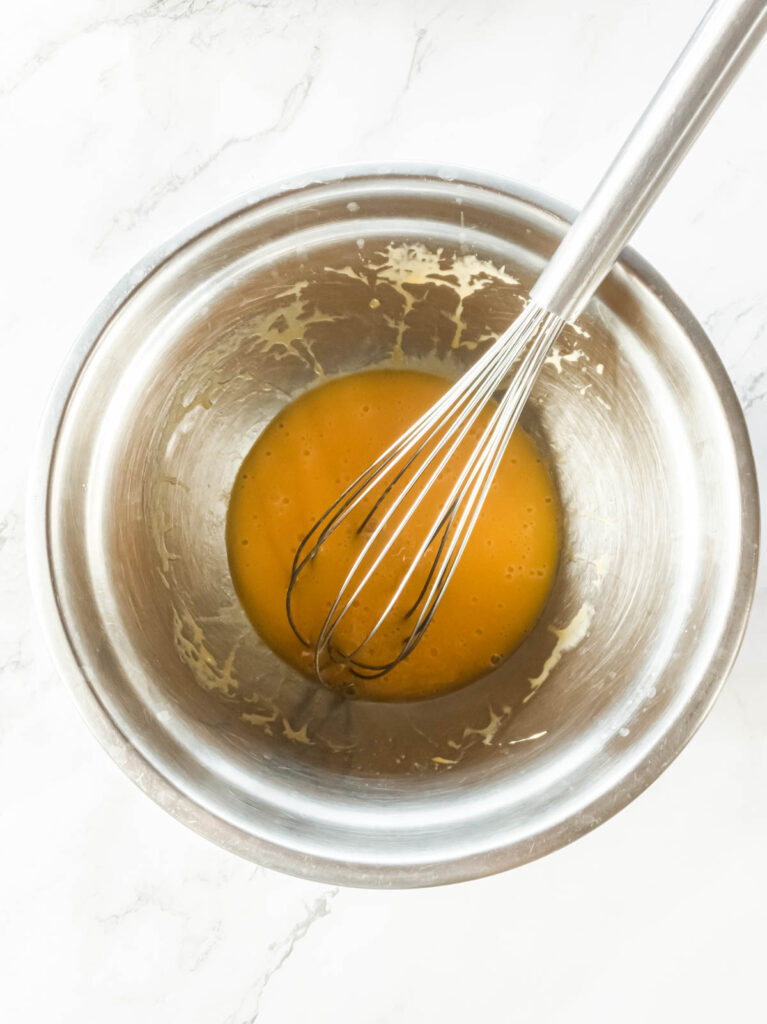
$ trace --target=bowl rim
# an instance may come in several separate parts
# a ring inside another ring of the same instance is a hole
[[[702,325],[661,275],[632,248],[624,249],[617,264],[651,290],[684,330],[716,389],[732,438],[741,490],[741,542],[734,594],[718,648],[701,677],[692,702],[637,765],[590,804],[536,834],[534,852],[529,842],[423,864],[415,861],[394,864],[351,862],[308,854],[255,836],[206,810],[177,788],[140,754],[110,716],[86,676],[71,645],[56,593],[49,542],[49,493],[60,428],[73,389],[89,353],[116,312],[161,264],[204,232],[254,206],[312,187],[367,178],[437,179],[496,191],[542,209],[569,225],[577,211],[543,193],[501,176],[466,166],[407,162],[362,162],[328,167],[291,177],[246,192],[194,220],[139,260],[113,287],[89,317],[63,363],[46,404],[32,462],[27,497],[27,563],[38,617],[59,675],[63,677],[85,722],[110,757],[148,797],[186,826],[226,850],[268,867],[311,880],[370,888],[408,888],[470,880],[509,869],[559,849],[610,818],[644,791],[682,751],[709,713],[738,654],[747,625],[756,583],[760,533],[759,499],[754,458],[743,411],[723,363]]]

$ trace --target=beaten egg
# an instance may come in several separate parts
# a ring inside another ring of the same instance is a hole
[[[340,493],[448,389],[451,383],[435,375],[409,370],[373,370],[324,381],[284,407],[258,438],[237,473],[229,504],[226,541],[232,579],[243,608],[260,636],[283,660],[309,676],[314,676],[314,652],[296,636],[287,617],[286,596],[297,546]],[[558,505],[552,478],[532,438],[518,426],[505,450],[469,541],[424,636],[408,657],[379,678],[358,678],[342,668],[324,680],[359,698],[385,700],[428,698],[486,675],[518,646],[541,615],[556,569],[559,547]],[[341,582],[363,543],[355,529],[346,528],[334,534],[332,554],[316,558],[301,578],[295,601],[303,637],[316,639]],[[383,563],[343,623],[348,636],[366,635],[371,613],[389,601],[397,567]],[[428,491],[419,514],[436,518],[456,472],[446,473],[446,480]],[[398,570],[415,552],[423,536],[404,533],[397,546]]]

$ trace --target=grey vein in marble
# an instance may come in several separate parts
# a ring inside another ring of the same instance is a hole
[[[310,55],[307,68],[286,94],[278,117],[268,126],[254,133],[230,138],[184,173],[173,173],[153,187],[137,206],[121,211],[115,215],[109,228],[94,248],[94,255],[98,254],[104,246],[115,233],[129,231],[155,210],[165,199],[183,189],[197,179],[231,149],[252,145],[278,135],[286,130],[297,117],[311,90],[319,69],[319,53],[315,48]]]
[[[271,981],[293,954],[300,941],[306,937],[313,925],[330,914],[333,902],[338,894],[338,888],[332,888],[320,895],[307,909],[306,913],[290,930],[286,937],[278,943],[273,944],[270,949],[275,955],[276,959],[260,978],[253,992],[246,997],[253,1005],[247,1016],[242,1018],[240,1010],[226,1018],[225,1024],[256,1024],[260,1013],[262,1001],[268,986]]]
[[[121,28],[139,25],[156,20],[168,22],[175,22],[209,14],[219,15],[232,8],[242,7],[254,10],[269,10],[279,6],[279,0],[263,0],[256,2],[249,0],[152,0],[152,2],[136,11],[119,17],[101,18],[72,29],[43,43],[35,53],[24,61],[18,70],[0,85],[0,99],[10,96],[42,67],[54,60],[59,53],[72,43],[86,36],[111,28]]]

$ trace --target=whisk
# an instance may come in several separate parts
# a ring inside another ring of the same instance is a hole
[[[456,383],[384,452],[337,498],[302,540],[295,555],[286,600],[287,614],[294,632],[306,646],[313,646],[315,674],[322,680],[329,664],[339,664],[356,676],[373,679],[390,671],[413,651],[430,624],[468,542],[502,456],[547,355],[565,324],[579,315],[638,224],[718,104],[767,28],[767,0],[716,0],[704,18],[531,291],[530,300],[518,318]],[[346,573],[316,638],[305,636],[295,620],[295,593],[300,580],[342,524],[360,536],[360,549]],[[366,589],[408,529],[418,529],[415,555],[404,563],[383,607],[374,609],[361,632],[344,645],[338,636],[352,608],[358,607]],[[455,476],[436,514],[421,522],[425,497],[450,466]],[[402,633],[391,652],[374,652],[376,638],[395,619]]]

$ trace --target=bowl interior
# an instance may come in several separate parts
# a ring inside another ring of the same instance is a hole
[[[532,282],[563,232],[563,220],[534,200],[467,182],[392,175],[326,182],[250,205],[186,242],[139,284],[106,323],[75,382],[59,431],[49,493],[49,533],[54,586],[69,639],[89,686],[118,729],[172,787],[252,841],[251,854],[281,865],[290,850],[290,868],[314,876],[428,882],[531,858],[542,835],[554,846],[588,827],[590,810],[654,757],[656,775],[678,748],[658,752],[690,708],[711,699],[710,666],[728,626],[741,567],[743,483],[723,397],[689,331],[636,272],[619,265],[576,326],[567,328],[544,368],[523,420],[550,458],[564,511],[562,558],[551,597],[539,625],[514,656],[481,681],[435,700],[387,705],[343,700],[288,669],[256,636],[235,596],[227,565],[224,517],[235,472],[259,433],[283,404],[324,378],[368,367],[397,365],[458,376],[519,312]]]

